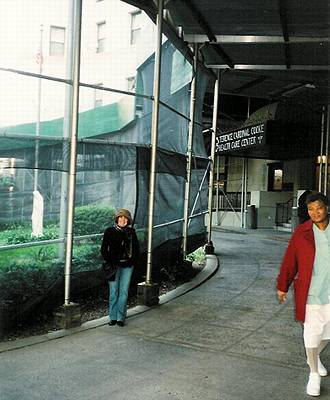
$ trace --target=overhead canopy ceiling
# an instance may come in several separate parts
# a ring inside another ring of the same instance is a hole
[[[330,0],[172,0],[164,1],[166,19],[165,30],[175,32],[184,41],[190,43],[200,43],[200,53],[203,64],[214,71],[220,69],[222,73],[220,93],[265,98],[272,100],[290,96],[298,96],[316,108],[329,103],[330,78],[329,80],[330,62]],[[144,10],[154,19],[157,12],[156,2],[149,0],[129,0],[128,2]]]

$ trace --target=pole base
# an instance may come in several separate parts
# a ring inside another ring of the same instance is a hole
[[[71,303],[68,305],[64,305],[59,308],[54,314],[55,318],[55,322],[56,326],[62,329],[68,329],[78,327],[81,325],[81,312],[80,305],[76,303]]]
[[[215,248],[214,250],[213,242],[211,241],[209,242],[206,244],[205,244],[204,248],[205,254],[214,254]]]
[[[159,287],[158,283],[152,283],[148,284],[145,282],[143,282],[138,284],[137,291],[137,301],[139,305],[151,306],[158,305],[159,301]]]

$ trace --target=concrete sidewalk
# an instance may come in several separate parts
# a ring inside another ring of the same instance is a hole
[[[70,399],[152,400],[174,399],[179,400],[256,400],[281,399],[294,400],[308,398],[304,392],[308,373],[302,342],[302,331],[300,325],[294,321],[291,296],[285,305],[279,307],[275,294],[275,280],[280,262],[289,236],[270,231],[265,232],[257,231],[249,233],[214,231],[213,239],[220,262],[220,270],[212,277],[196,288],[177,298],[151,310],[130,317],[125,328],[103,325],[54,340],[49,340],[30,346],[3,352],[0,356],[0,400]],[[330,399],[330,378],[322,378],[321,398]],[[323,362],[330,367],[330,348],[325,350]]]

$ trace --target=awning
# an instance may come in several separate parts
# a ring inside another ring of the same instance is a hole
[[[170,0],[164,2],[166,11],[165,33],[178,42],[200,43],[204,65],[213,70],[220,69],[222,73],[220,92],[235,95],[263,98],[274,100],[303,94],[303,99],[311,105],[313,109],[319,109],[321,105],[328,104],[330,88],[329,80],[330,62],[330,2],[326,0],[291,1],[257,0],[202,0]],[[145,10],[154,20],[157,12],[155,2],[148,0],[128,0],[127,2]]]
[[[261,108],[251,115],[240,128],[219,134],[217,137],[216,154],[221,155],[229,155],[233,156],[270,159],[294,159],[312,157],[316,156],[319,152],[320,146],[320,135],[317,134],[317,129],[320,125],[321,113],[304,113],[300,106],[291,101],[287,102],[279,102],[273,103]]]

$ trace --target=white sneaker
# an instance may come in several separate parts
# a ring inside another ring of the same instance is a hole
[[[320,394],[320,387],[321,379],[320,375],[316,372],[317,373],[310,373],[309,378],[308,385],[307,383],[306,391],[307,395],[314,396],[319,396]]]
[[[327,370],[322,363],[320,359],[320,357],[318,357],[318,372],[321,377],[324,377],[328,375],[328,371]]]

